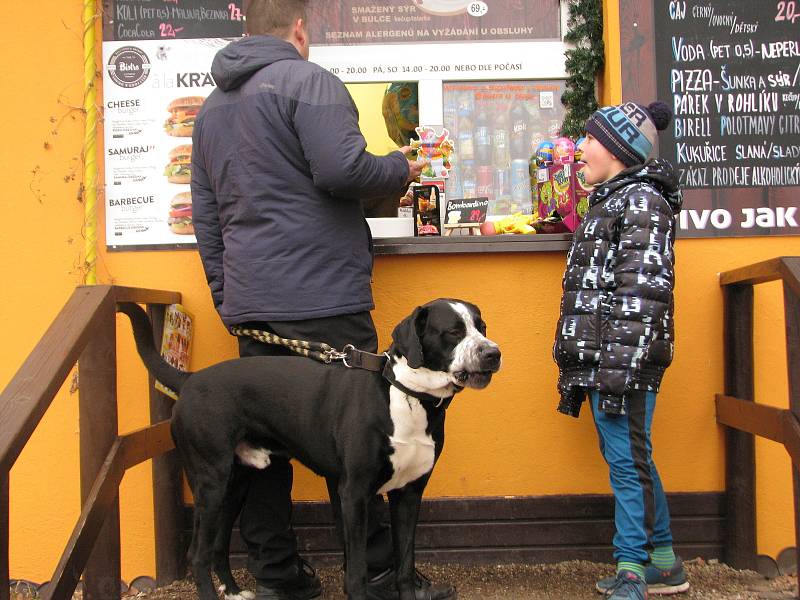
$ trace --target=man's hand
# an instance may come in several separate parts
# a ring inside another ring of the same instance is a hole
[[[408,160],[409,171],[406,183],[409,183],[419,178],[422,171],[429,162],[428,160]],[[411,146],[405,146],[398,149],[405,155],[408,156],[412,150]]]

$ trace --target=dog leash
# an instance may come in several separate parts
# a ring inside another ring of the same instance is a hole
[[[263,343],[283,346],[300,355],[328,364],[341,360],[346,367],[363,369],[375,372],[381,372],[383,377],[393,386],[405,393],[418,399],[433,404],[437,408],[442,406],[446,409],[454,397],[441,398],[422,392],[411,390],[396,380],[393,370],[390,365],[388,352],[377,354],[357,349],[351,344],[347,344],[341,352],[323,342],[313,342],[283,338],[267,331],[234,326],[229,330],[233,335],[251,337]]]
[[[234,326],[230,330],[233,335],[251,337],[263,343],[282,346],[299,355],[329,364],[340,359],[347,368],[358,368],[376,372],[380,372],[388,362],[388,353],[376,354],[360,350],[348,343],[341,352],[323,342],[313,342],[283,338],[267,331]]]

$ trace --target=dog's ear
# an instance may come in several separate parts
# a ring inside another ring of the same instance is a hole
[[[417,307],[411,315],[407,317],[396,326],[392,333],[392,337],[395,348],[400,355],[404,356],[410,368],[419,368],[423,363],[423,350],[421,342],[421,337],[427,324],[428,310],[426,307]]]

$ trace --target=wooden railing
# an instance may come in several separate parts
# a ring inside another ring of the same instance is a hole
[[[0,396],[0,600],[9,600],[9,471],[77,361],[79,367],[80,484],[82,504],[81,514],[44,595],[44,600],[69,600],[83,575],[85,600],[118,600],[120,596],[120,535],[118,487],[126,469],[153,457],[153,472],[157,581],[162,584],[185,576],[185,561],[181,544],[182,496],[180,469],[169,430],[172,402],[154,390],[152,377],[150,383],[150,415],[153,426],[118,436],[116,386],[116,336],[115,315],[117,302],[134,302],[147,305],[156,338],[160,339],[166,305],[180,302],[180,293],[113,286],[85,286],[77,288],[44,335]]]
[[[726,426],[726,461],[727,533],[725,561],[733,567],[756,569],[756,525],[754,436],[758,435],[783,444],[792,458],[796,547],[800,550],[800,408],[800,257],[781,257],[720,274],[724,298],[725,393],[716,397],[717,421]],[[789,392],[789,410],[754,403],[753,285],[776,280],[782,280],[783,287]]]

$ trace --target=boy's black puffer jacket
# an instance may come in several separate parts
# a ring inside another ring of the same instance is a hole
[[[590,208],[573,239],[564,276],[561,309],[553,352],[559,371],[560,411],[577,416],[586,390],[595,389],[601,394],[601,410],[613,413],[625,413],[624,394],[633,389],[657,392],[664,372],[672,361],[674,336],[673,319],[674,258],[673,247],[676,228],[676,216],[682,204],[676,175],[670,163],[662,159],[656,159],[622,172],[596,189],[590,197]]]

